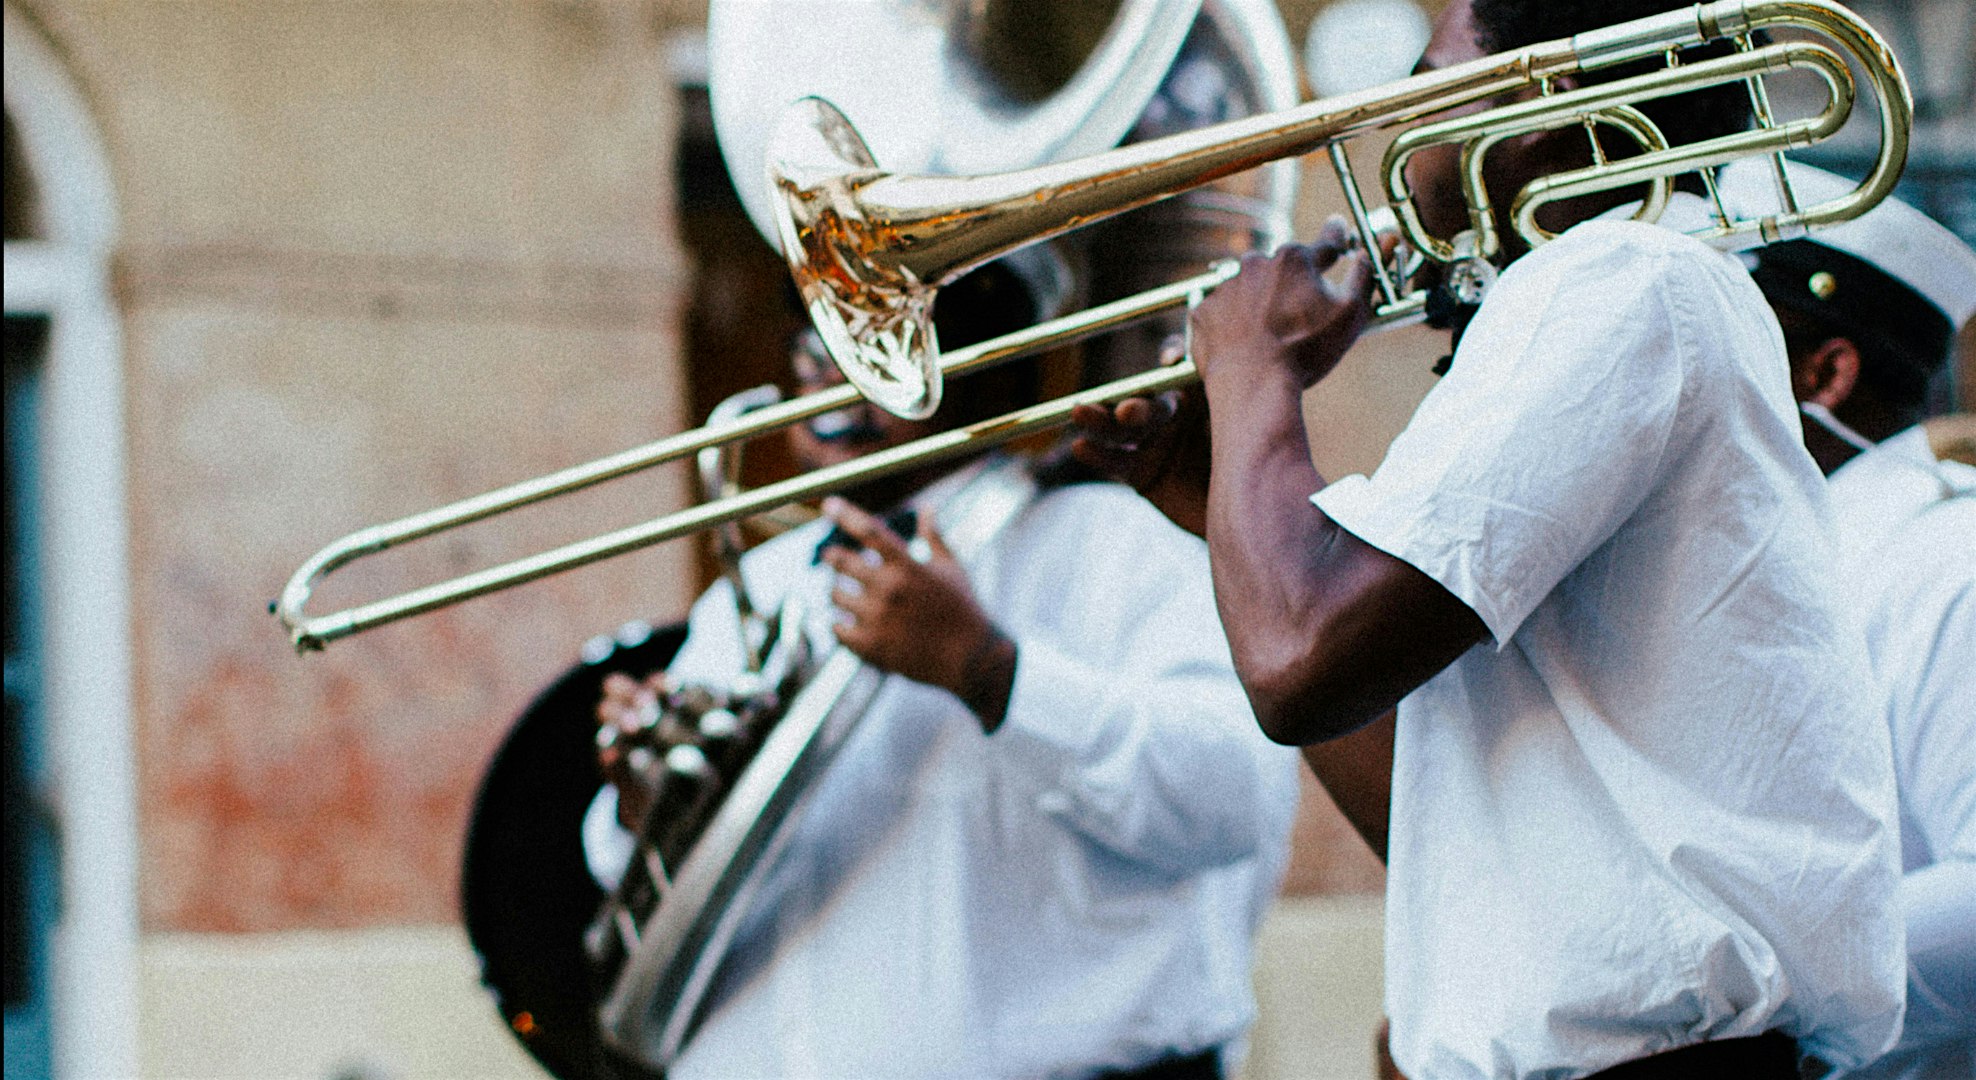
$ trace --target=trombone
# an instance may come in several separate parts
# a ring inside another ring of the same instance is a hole
[[[1502,139],[1581,125],[1591,138],[1594,164],[1537,180],[1520,192],[1508,212],[1518,232],[1532,247],[1548,239],[1535,217],[1549,202],[1646,183],[1651,189],[1637,217],[1656,219],[1678,174],[1699,171],[1712,188],[1711,168],[1739,158],[1767,153],[1774,158],[1783,213],[1737,221],[1714,199],[1718,224],[1697,236],[1725,249],[1774,242],[1859,216],[1890,193],[1905,164],[1913,103],[1897,61],[1879,36],[1852,12],[1827,0],[1720,0],[1479,59],[1365,90],[1035,169],[968,177],[885,174],[843,111],[823,99],[807,98],[788,108],[771,138],[766,179],[775,194],[780,244],[820,336],[850,382],[881,407],[911,419],[932,414],[941,399],[941,373],[930,313],[939,286],[1002,254],[1272,160],[1326,150],[1365,248],[1377,251],[1373,227],[1347,158],[1347,139],[1411,123],[1447,109],[1535,87],[1536,98],[1402,131],[1389,149],[1379,174],[1388,204],[1412,250],[1451,267],[1451,277],[1470,286],[1463,302],[1478,302],[1502,246],[1482,174],[1485,154]],[[1872,170],[1853,192],[1817,207],[1799,208],[1783,171],[1782,154],[1830,138],[1850,115],[1857,95],[1846,57],[1856,60],[1874,86],[1882,140]],[[1752,130],[1673,147],[1634,103],[1740,81],[1748,85],[1757,124]],[[1421,225],[1405,175],[1407,161],[1423,149],[1459,145],[1470,228],[1452,239],[1435,238]],[[1762,78],[1789,69],[1817,74],[1830,96],[1818,115],[1778,123]],[[1424,292],[1400,293],[1395,274],[1381,268],[1376,318],[1391,318],[1424,305]],[[1562,78],[1658,58],[1663,68],[1560,93]],[[1641,144],[1642,154],[1610,162],[1593,128],[1615,127]],[[1729,56],[1683,64],[1679,50],[1720,42],[1734,43]],[[1758,35],[1773,30],[1800,31],[1838,48],[1810,39],[1759,45]]]
[[[991,448],[1066,422],[1074,404],[1158,392],[1188,380],[1156,377],[1173,373],[1167,368],[764,486],[703,503],[663,517],[490,568],[328,614],[309,615],[304,610],[318,582],[340,567],[393,547],[713,449],[744,442],[857,402],[860,391],[844,383],[582,464],[344,536],[312,555],[291,577],[269,610],[287,629],[298,652],[310,652],[358,632],[848,488],[870,479]],[[1062,317],[947,354],[940,361],[944,373],[957,376],[1098,335],[1180,305],[1199,295],[1203,278],[1217,283],[1234,275],[1234,264],[1224,264],[1204,275]]]
[[[1038,168],[973,177],[887,175],[840,109],[815,97],[791,105],[771,140],[768,181],[777,194],[781,245],[818,332],[850,383],[338,539],[301,565],[271,608],[303,652],[350,634],[918,466],[967,455],[1065,423],[1074,407],[1157,393],[1195,380],[1191,359],[496,567],[326,615],[304,613],[317,581],[358,557],[716,447],[743,441],[866,398],[901,416],[925,417],[937,409],[945,378],[1072,342],[1198,300],[1235,273],[1233,264],[942,356],[929,318],[938,288],[999,255],[1237,172],[1323,148],[1341,184],[1362,245],[1377,252],[1376,211],[1368,211],[1347,157],[1348,139],[1405,124],[1378,172],[1392,219],[1416,255],[1442,263],[1459,300],[1478,303],[1503,245],[1481,175],[1488,147],[1519,134],[1582,125],[1592,140],[1594,164],[1534,181],[1512,202],[1507,219],[1532,246],[1548,239],[1535,217],[1548,202],[1645,183],[1650,190],[1637,217],[1657,218],[1678,174],[1699,171],[1708,185],[1716,219],[1697,238],[1730,250],[1794,237],[1862,215],[1890,193],[1905,163],[1913,102],[1898,62],[1879,35],[1850,11],[1827,0],[1719,0],[1406,78],[1390,84]],[[1881,144],[1871,170],[1852,192],[1813,207],[1800,207],[1783,170],[1783,153],[1829,139],[1851,115],[1857,94],[1849,58],[1871,82]],[[1672,147],[1637,102],[1736,82],[1747,85],[1757,123],[1748,131]],[[1424,148],[1457,144],[1471,227],[1454,238],[1434,237],[1419,222],[1405,178],[1406,161]],[[1713,195],[1712,167],[1756,154],[1774,159],[1780,211],[1756,218],[1736,218]],[[1817,75],[1827,90],[1826,106],[1813,116],[1780,122],[1773,114],[1763,77],[1791,69]],[[1375,258],[1375,327],[1419,320],[1427,299],[1400,270]],[[1559,92],[1560,78],[1659,58],[1663,66],[1643,74]],[[1421,124],[1428,115],[1528,88],[1538,96],[1455,119]],[[1641,145],[1638,155],[1608,161],[1594,130],[1615,127]],[[1734,45],[1726,56],[1685,64],[1679,51],[1719,41]],[[1804,38],[1765,44],[1758,37],[1778,29]]]

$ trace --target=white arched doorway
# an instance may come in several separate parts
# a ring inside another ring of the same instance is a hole
[[[37,356],[34,532],[38,586],[37,701],[46,767],[40,788],[59,835],[59,912],[49,944],[47,1004],[53,1074],[63,1078],[127,1077],[138,1074],[136,833],[120,329],[109,295],[109,256],[116,229],[114,192],[100,138],[83,98],[56,53],[31,21],[9,3],[4,7],[5,111],[19,165],[34,195],[20,228],[10,228],[5,246],[5,308],[8,319],[29,318],[46,327]]]

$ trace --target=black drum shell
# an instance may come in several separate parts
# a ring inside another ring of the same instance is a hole
[[[595,711],[605,676],[617,671],[640,679],[668,665],[686,635],[682,624],[658,628],[648,636],[624,635],[602,658],[573,666],[540,693],[520,715],[490,763],[474,803],[465,848],[461,890],[463,923],[480,961],[482,977],[510,1031],[545,1069],[561,1080],[628,1080],[652,1075],[604,1049],[596,1025],[597,995],[581,938],[605,897],[588,872],[581,846],[581,821],[601,782],[596,762]]]

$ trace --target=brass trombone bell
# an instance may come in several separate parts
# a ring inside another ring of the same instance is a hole
[[[1757,219],[1735,219],[1717,202],[1717,223],[1697,236],[1727,250],[1766,243],[1859,216],[1890,193],[1905,164],[1912,99],[1897,60],[1874,30],[1848,10],[1827,0],[1719,0],[1420,74],[1386,85],[1033,169],[971,176],[894,175],[883,170],[843,110],[817,97],[788,107],[771,138],[766,181],[776,195],[781,247],[820,337],[850,382],[875,403],[903,417],[923,418],[939,404],[941,372],[931,314],[938,288],[1000,255],[1238,172],[1322,148],[1328,152],[1365,248],[1378,250],[1374,229],[1345,154],[1347,140],[1530,87],[1538,97],[1405,131],[1393,143],[1379,172],[1388,204],[1413,250],[1440,263],[1492,259],[1502,247],[1482,177],[1485,153],[1503,139],[1534,131],[1605,124],[1632,135],[1644,153],[1608,162],[1594,137],[1594,165],[1534,182],[1508,210],[1517,231],[1532,245],[1547,239],[1535,216],[1548,202],[1645,183],[1652,191],[1638,216],[1656,219],[1674,177],[1756,154],[1774,155],[1786,212]],[[1842,127],[1856,102],[1849,57],[1864,71],[1875,92],[1882,141],[1871,170],[1852,193],[1799,210],[1782,172],[1782,154],[1828,138]],[[1636,103],[1739,81],[1748,85],[1758,121],[1753,129],[1682,146],[1670,146]],[[1453,238],[1433,237],[1420,223],[1405,176],[1405,162],[1424,147],[1458,143],[1471,228]],[[1828,103],[1817,115],[1781,123],[1772,118],[1763,77],[1787,70],[1811,72],[1827,86]],[[1568,91],[1556,90],[1558,79],[1658,58],[1667,62],[1660,70]],[[1379,315],[1394,318],[1425,303],[1381,267]],[[1720,41],[1733,42],[1737,52],[1692,63],[1680,62],[1679,50]],[[1778,29],[1816,37],[1758,45],[1755,34]]]

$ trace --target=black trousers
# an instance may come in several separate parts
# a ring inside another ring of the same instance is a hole
[[[1621,1064],[1595,1074],[1587,1080],[1707,1080],[1718,1077],[1728,1080],[1797,1080],[1799,1073],[1798,1051],[1794,1040],[1777,1031],[1756,1036],[1698,1043]]]
[[[1168,1058],[1140,1068],[1109,1071],[1095,1075],[1091,1080],[1223,1080],[1219,1048],[1213,1048],[1191,1056]]]

